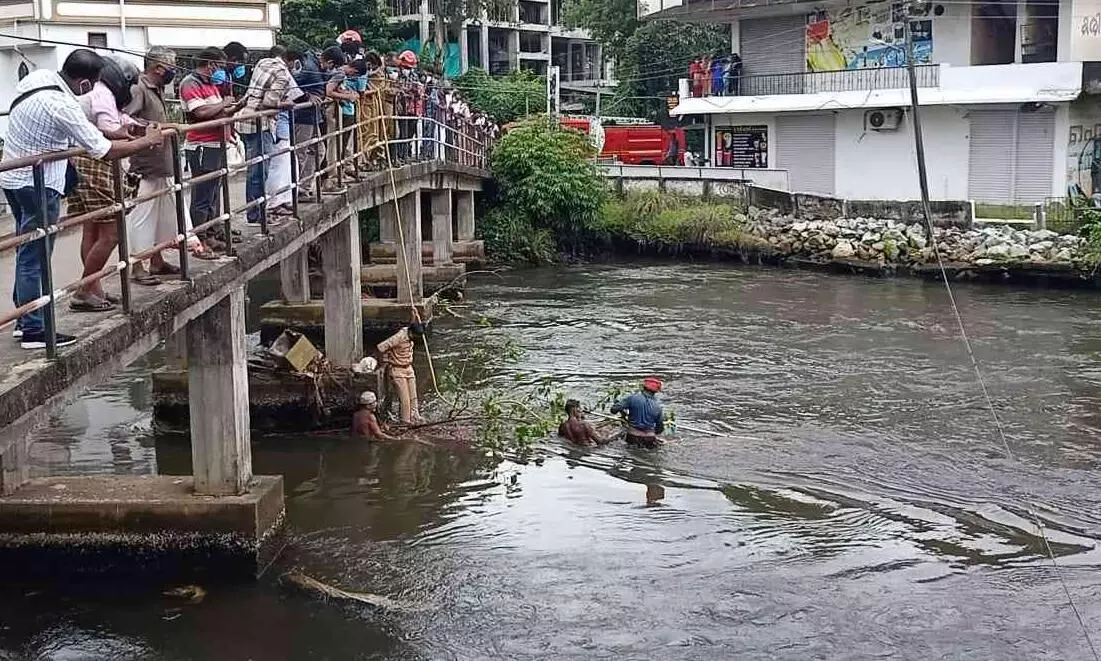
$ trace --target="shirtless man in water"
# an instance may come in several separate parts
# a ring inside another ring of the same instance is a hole
[[[353,417],[352,429],[355,434],[374,441],[390,441],[399,440],[396,436],[390,435],[379,422],[375,414],[375,410],[377,406],[377,397],[375,393],[366,391],[360,394],[360,405]]]
[[[572,399],[567,401],[565,407],[568,418],[559,425],[558,435],[578,445],[603,444],[612,440],[602,438],[598,435],[592,425],[584,421],[580,403]]]

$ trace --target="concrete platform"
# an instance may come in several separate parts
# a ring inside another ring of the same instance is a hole
[[[452,245],[453,254],[452,258],[454,262],[464,264],[471,268],[483,265],[485,261],[484,240],[470,240],[468,241],[455,241]],[[395,244],[388,242],[376,242],[369,244],[368,261],[372,264],[391,264],[396,262]],[[434,247],[433,242],[422,242],[422,261],[425,266],[433,265]]]
[[[441,266],[422,266],[424,295],[429,296],[438,294],[446,298],[460,296],[465,289],[465,278],[466,264],[456,264]],[[363,266],[361,278],[363,288],[373,296],[380,299],[397,298],[397,264],[375,264]],[[311,298],[317,300],[323,299],[324,277],[322,273],[310,273],[310,284]]]
[[[288,432],[350,428],[352,416],[358,404],[358,394],[366,390],[377,392],[378,383],[376,374],[360,375],[348,370],[339,370],[318,380],[287,372],[273,372],[249,366],[249,381],[250,425],[252,430]],[[189,429],[188,372],[166,366],[154,372],[152,380],[154,425],[157,431],[180,432]]]
[[[289,303],[282,301],[273,301],[260,306],[261,343],[268,345],[284,330],[290,329],[301,333],[320,347],[324,347],[324,305],[322,301],[312,301],[308,303]],[[365,346],[370,346],[408,324],[412,321],[409,304],[399,304],[396,299],[364,298],[362,304]],[[433,314],[434,298],[425,298],[417,307],[421,319],[430,324]]]
[[[174,580],[216,577],[242,578],[259,576],[281,550],[285,514],[282,476],[255,476],[251,491],[241,496],[211,497],[194,495],[191,477],[173,476],[108,476],[52,477],[32,480],[0,501],[0,574],[22,578],[33,576],[55,578],[66,574],[109,577],[128,576]]]

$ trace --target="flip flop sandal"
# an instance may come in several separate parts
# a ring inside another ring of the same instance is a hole
[[[164,283],[161,279],[150,273],[147,273],[142,275],[133,277],[132,279],[135,283],[146,286],[155,286]]]
[[[120,297],[110,293],[105,293],[102,299],[110,303],[116,305],[122,302]]]
[[[149,274],[156,276],[175,276],[180,274],[180,269],[174,265],[166,263],[163,267],[161,267],[156,270],[149,270]]]
[[[194,250],[190,253],[196,258],[206,260],[216,260],[220,257],[212,250],[203,246],[203,248]]]
[[[107,312],[113,310],[115,306],[111,303],[104,299],[94,297],[81,299],[74,298],[70,300],[69,307],[71,311],[78,312]]]

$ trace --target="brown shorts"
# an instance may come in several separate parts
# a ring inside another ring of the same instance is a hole
[[[640,436],[627,432],[625,438],[626,444],[635,447],[640,447],[648,449],[655,449],[659,447],[660,442],[656,436]]]

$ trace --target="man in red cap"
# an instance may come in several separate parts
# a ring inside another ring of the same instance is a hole
[[[625,397],[612,406],[611,413],[624,413],[627,419],[626,441],[628,445],[653,449],[659,445],[658,435],[664,431],[662,406],[655,396],[662,388],[662,382],[657,377],[649,377],[643,380],[642,390]]]

